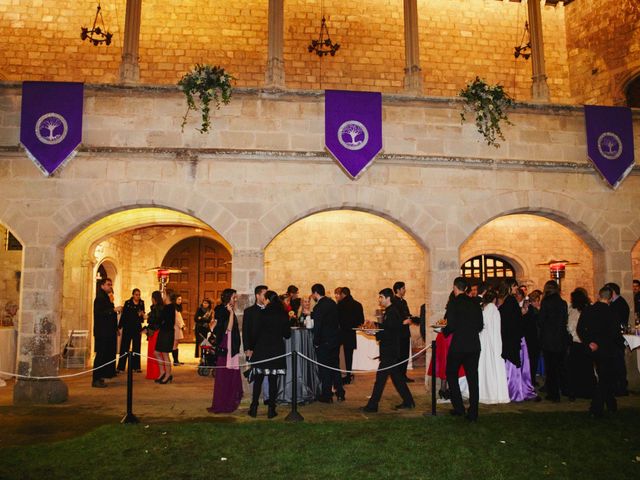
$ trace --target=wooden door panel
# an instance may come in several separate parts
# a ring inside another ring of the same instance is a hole
[[[183,273],[171,275],[168,287],[172,290],[177,291],[182,295],[183,301],[182,315],[185,322],[185,337],[183,341],[194,342],[194,315],[202,299],[209,298],[214,304],[218,301],[223,290],[231,287],[231,253],[219,243],[211,239],[199,237],[192,237],[183,240],[170,249],[163,261],[163,265],[180,268]]]

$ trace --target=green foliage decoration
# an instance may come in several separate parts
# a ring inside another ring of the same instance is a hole
[[[475,112],[475,122],[478,132],[483,135],[488,145],[497,148],[501,147],[497,139],[505,140],[504,136],[501,129],[500,122],[503,121],[509,125],[513,125],[508,119],[506,111],[514,105],[514,100],[505,92],[503,87],[499,84],[491,86],[477,76],[474,81],[469,83],[466,88],[461,90],[459,95],[464,101],[463,110],[461,114],[461,122],[466,121],[466,114],[470,112]]]
[[[185,94],[188,107],[181,126],[183,131],[186,124],[188,115],[191,110],[201,110],[201,128],[197,130],[204,134],[209,131],[211,127],[210,115],[211,103],[218,110],[222,104],[229,104],[232,94],[232,87],[231,82],[235,77],[225,72],[224,68],[216,66],[196,64],[193,70],[185,74],[178,83],[181,91]]]

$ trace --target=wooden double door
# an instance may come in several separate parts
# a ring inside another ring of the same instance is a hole
[[[182,270],[182,272],[170,275],[168,288],[182,295],[182,314],[185,324],[185,329],[183,342],[191,342],[195,341],[194,326],[194,316],[202,300],[208,298],[215,305],[223,290],[231,287],[231,253],[221,244],[213,239],[202,237],[191,237],[181,241],[171,248],[165,257],[162,265]]]

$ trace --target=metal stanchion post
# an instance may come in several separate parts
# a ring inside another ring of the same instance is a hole
[[[139,423],[139,419],[134,415],[132,411],[133,395],[133,368],[132,364],[133,354],[131,350],[127,354],[128,358],[127,373],[127,412],[121,421],[121,423],[126,424],[134,424]]]
[[[304,421],[304,417],[297,411],[297,370],[298,356],[297,351],[293,350],[291,353],[292,369],[292,379],[291,406],[291,410],[285,419],[285,421],[292,422],[300,422]]]
[[[431,388],[431,403],[432,401],[431,409],[431,413],[425,413],[425,416],[437,416],[436,409],[437,401],[436,397],[436,393],[437,385],[436,387],[437,369],[436,346],[436,342],[434,339],[431,343],[432,353],[431,366],[432,364],[432,370],[431,381],[432,379]]]

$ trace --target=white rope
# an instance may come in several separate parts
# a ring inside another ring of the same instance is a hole
[[[430,348],[430,344],[420,351],[404,360],[401,361],[393,365],[387,367],[370,370],[344,370],[328,366],[320,363],[315,360],[310,358],[299,352],[298,351],[298,356],[307,360],[321,367],[329,369],[335,371],[343,373],[366,373],[382,371],[388,370],[396,367],[405,363],[423,353]]]
[[[24,375],[0,371],[0,375],[6,375],[12,377],[23,379],[38,380],[45,380],[67,378],[75,377],[80,376],[87,374],[111,364],[117,362],[119,359],[119,357],[100,366],[87,370],[79,372],[73,374],[53,376],[36,376]],[[121,355],[126,357],[126,354]]]
[[[253,366],[258,364],[265,363],[278,359],[286,357],[291,356],[291,352],[281,355],[263,360],[252,362],[247,363],[238,365],[238,368],[249,367]],[[216,369],[229,368],[226,366],[216,366],[194,365],[188,365],[188,367],[200,369]],[[173,365],[173,362],[159,361],[154,357],[150,357],[146,355],[135,352],[132,354],[148,359],[152,358],[157,363],[168,364]]]

